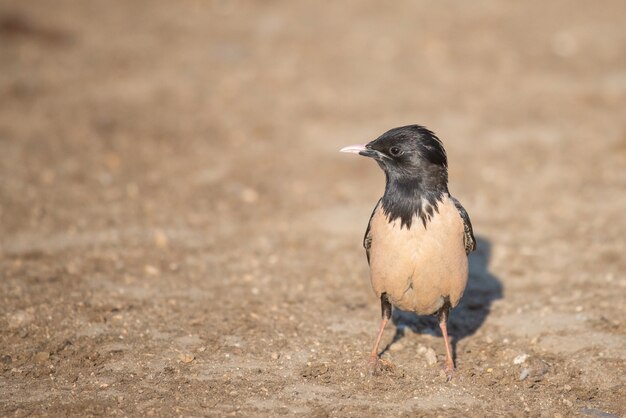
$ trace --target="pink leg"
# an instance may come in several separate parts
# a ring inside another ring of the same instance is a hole
[[[445,320],[439,324],[442,332],[446,349],[446,361],[445,370],[447,374],[451,374],[455,369],[454,362],[452,356],[451,348],[448,336],[447,329],[447,325]]]
[[[386,326],[388,322],[391,317],[392,307],[385,293],[383,293],[381,297],[381,302],[382,320],[380,326],[374,346],[370,355],[368,367],[370,372],[372,374],[376,371],[378,363],[378,358],[379,346]]]
[[[381,322],[380,328],[373,348],[369,360],[369,368],[371,373],[374,373],[376,369],[378,361],[378,354],[380,342],[382,338],[385,328],[388,322],[388,318],[383,318]]]

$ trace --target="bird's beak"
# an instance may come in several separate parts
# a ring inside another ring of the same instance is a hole
[[[378,156],[378,152],[374,150],[370,149],[364,144],[355,144],[357,145],[352,145],[344,147],[345,148],[340,149],[340,152],[353,153],[368,157],[372,157],[374,158]]]

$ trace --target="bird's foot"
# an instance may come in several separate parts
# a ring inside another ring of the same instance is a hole
[[[369,374],[373,376],[373,375],[377,374],[380,369],[380,364],[379,357],[376,355],[371,355],[368,361],[367,369]]]
[[[442,367],[442,373],[444,374],[446,378],[446,382],[447,382],[451,381],[455,374],[455,368],[453,364],[447,363]]]
[[[370,356],[367,367],[369,375],[373,376],[378,375],[385,372],[393,372],[396,366],[390,361],[385,359],[380,358],[377,356]]]

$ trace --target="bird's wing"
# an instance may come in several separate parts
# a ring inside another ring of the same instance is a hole
[[[473,232],[471,221],[467,212],[458,200],[454,197],[450,196],[456,207],[463,221],[464,225],[464,240],[466,255],[475,250],[476,246],[476,241]]]
[[[363,246],[366,252],[367,260],[369,265],[370,259],[370,250],[372,242],[371,230],[370,229],[372,219],[380,203],[380,199],[375,206],[370,217],[365,233],[363,241]]]

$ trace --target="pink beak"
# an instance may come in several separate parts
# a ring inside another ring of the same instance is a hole
[[[367,149],[364,144],[355,144],[357,145],[352,145],[344,147],[345,148],[340,149],[340,152],[352,153],[359,154],[360,152],[367,151]]]

